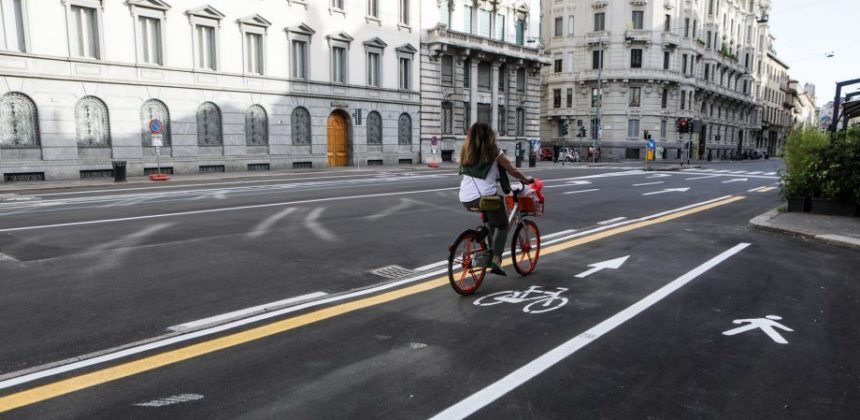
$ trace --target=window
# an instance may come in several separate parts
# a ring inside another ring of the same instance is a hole
[[[670,67],[670,58],[671,56],[669,51],[664,51],[663,58],[663,69],[668,70]]]
[[[690,33],[689,34],[690,28],[690,18],[685,18],[684,23],[684,37],[689,37]]]
[[[219,35],[220,21],[226,16],[208,5],[200,8],[185,12],[190,16],[193,34],[193,46],[196,68],[207,70],[220,70],[219,41]],[[253,17],[240,20],[240,30],[244,32],[246,19],[252,19],[257,16],[251,16]]]
[[[594,31],[604,31],[605,29],[605,13],[601,12],[602,13],[595,13],[594,16]]]
[[[379,16],[378,4],[378,0],[367,0],[367,15],[370,17],[378,18]],[[342,6],[341,9],[343,8]]]
[[[443,135],[449,135],[453,133],[453,104],[450,102],[443,102],[441,108],[442,113],[441,118],[441,130]]]
[[[680,110],[684,110],[686,106],[686,92],[683,92],[682,90],[681,95]]]
[[[380,113],[376,111],[373,111],[368,114],[366,119],[367,137],[367,144],[382,144],[382,119]]]
[[[247,73],[260,74],[264,74],[263,65],[263,35],[255,33],[245,33],[245,68]]]
[[[671,15],[667,14],[665,15],[664,24],[664,32],[671,32]]]
[[[515,136],[524,136],[525,128],[525,113],[523,108],[516,108],[516,127]]]
[[[639,107],[641,104],[641,87],[631,87],[629,91],[629,107]]]
[[[309,112],[306,108],[300,107],[296,107],[291,114],[291,123],[292,145],[311,145],[311,117]]]
[[[345,0],[331,0],[331,8],[334,9],[339,10],[343,10],[344,8],[344,4]]]
[[[710,70],[710,64],[707,64],[706,62],[704,69],[704,78],[706,81],[709,80]]]
[[[375,52],[369,52],[367,55],[367,82],[368,86],[380,87],[380,54]]]
[[[25,15],[26,11],[22,0],[0,0],[0,29],[0,50],[23,52],[27,52],[27,42],[25,26],[26,22]]]
[[[265,146],[269,144],[268,135],[268,118],[265,109],[259,105],[253,105],[245,112],[245,123],[246,145],[249,146]]]
[[[490,63],[484,62],[480,62],[478,65],[478,88],[484,90],[491,90],[491,67]]]
[[[463,86],[467,88],[471,88],[471,64],[471,59],[464,59],[463,62],[463,79],[464,81]]]
[[[448,28],[452,28],[451,26],[452,8],[452,4],[451,0],[443,0],[439,2],[441,21],[442,25],[443,24]]]
[[[40,145],[37,109],[34,102],[26,95],[16,92],[11,92],[0,97],[0,147],[6,148],[23,147],[37,147]]]
[[[499,105],[498,108],[497,123],[498,127],[497,127],[499,135],[502,136],[506,135],[507,126],[506,122],[507,118],[505,111],[505,107],[503,105]]]
[[[139,61],[148,64],[162,65],[161,23],[161,19],[143,16],[138,16],[138,23],[139,51]]]
[[[660,139],[666,140],[667,136],[667,121],[665,120],[661,120],[660,131]]]
[[[444,86],[453,86],[453,57],[449,55],[443,55],[441,58],[441,84]]]
[[[347,68],[346,57],[346,48],[340,47],[332,47],[331,52],[332,56],[331,60],[332,66],[332,82],[337,83],[346,83],[346,72]]]
[[[555,59],[554,62],[554,72],[557,73],[561,73],[562,71],[562,59]]]
[[[474,33],[473,20],[473,11],[474,9],[470,6],[464,6],[464,32],[469,33]]]
[[[639,30],[643,29],[644,23],[644,11],[633,11],[632,14],[632,23],[633,29]]]
[[[509,77],[507,65],[502,65],[499,67],[498,80],[498,92],[504,92],[506,88],[506,85],[508,82]]]
[[[291,70],[291,77],[298,79],[307,79],[307,62],[308,64],[307,56],[308,50],[306,41],[293,40],[292,43],[291,59],[292,63]]]
[[[163,126],[162,135],[162,139],[163,145],[169,147],[171,144],[171,130],[170,117],[168,109],[164,103],[156,99],[150,99],[141,106],[141,122],[142,146],[151,148],[152,144],[151,133],[149,129],[149,123],[153,120],[157,120],[161,121]]]
[[[517,69],[516,81],[517,79],[517,93],[524,93],[526,85],[526,73],[525,68],[521,67]]]
[[[515,39],[516,45],[520,46],[524,45],[525,24],[525,20],[519,18],[516,23],[516,41]]]
[[[503,41],[505,40],[505,16],[497,13],[496,18],[496,27],[495,25],[496,33],[496,39]]]
[[[488,38],[492,37],[491,36],[491,13],[489,10],[479,9],[478,14],[478,35]]]
[[[603,67],[603,51],[599,50],[596,50],[592,52],[593,58],[592,62],[593,60],[592,68],[594,69],[598,69]]]
[[[687,74],[687,54],[683,54],[682,57],[682,74]]]
[[[692,33],[692,37],[695,38],[696,38],[697,32],[697,27],[698,25],[697,20],[693,20]]]
[[[563,34],[563,18],[561,17],[556,17],[554,20],[554,36],[557,37],[561,37]]]
[[[87,7],[74,5],[69,8],[70,14],[70,41],[73,56],[78,57],[96,59],[100,59],[100,34],[99,10],[95,7]]]
[[[566,91],[566,104],[567,108],[572,108],[573,106],[573,89],[571,88],[567,88]]]
[[[632,49],[631,52],[631,68],[642,68],[642,50],[640,49]]]
[[[85,96],[78,101],[75,108],[75,112],[77,143],[78,147],[110,147],[110,134],[108,113],[106,105],[99,99],[93,96]]]
[[[400,18],[399,23],[407,26],[409,25],[410,17],[410,0],[400,0]]]
[[[668,90],[669,89],[665,88],[662,90],[661,101],[661,108],[665,109],[668,105]]]
[[[567,35],[569,36],[573,36],[574,34],[574,16],[569,14],[568,19],[568,31]]]
[[[196,33],[197,49],[196,53],[197,57],[197,64],[199,68],[211,70],[217,70],[217,58],[215,32],[215,28],[210,26],[200,25],[196,25]]]
[[[468,102],[464,102],[463,105],[463,133],[467,134],[470,127],[471,121],[471,104]]]
[[[197,112],[197,130],[198,146],[220,146],[223,144],[221,120],[221,111],[213,102],[204,102],[199,108]]]
[[[412,74],[411,65],[412,59],[404,57],[399,57],[399,88],[403,90],[411,90],[411,72]]]
[[[412,119],[408,113],[402,113],[398,119],[398,145],[412,145]]]
[[[636,119],[629,119],[628,122],[628,138],[634,139],[639,137],[640,125],[640,120]]]
[[[561,89],[554,89],[553,92],[553,108],[560,108],[561,106]]]
[[[478,110],[477,121],[483,123],[490,124],[491,122],[492,110],[492,106],[489,104],[478,104]]]
[[[706,47],[707,49],[711,49],[711,41],[712,33],[711,31],[707,31],[706,35]]]
[[[601,100],[600,96],[601,96],[602,91],[601,93],[597,88],[592,88],[591,105],[592,107],[596,107],[600,104]]]

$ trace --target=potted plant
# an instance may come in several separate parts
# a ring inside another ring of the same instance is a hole
[[[804,129],[792,133],[787,139],[785,149],[785,169],[782,174],[782,194],[788,203],[788,211],[810,211],[811,203],[810,198],[819,194],[823,161],[822,157],[829,144],[829,140],[826,135],[813,129]]]

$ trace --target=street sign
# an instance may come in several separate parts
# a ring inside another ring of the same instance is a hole
[[[152,135],[153,134],[161,134],[163,129],[163,125],[161,121],[157,119],[154,119],[149,122],[149,129]]]
[[[652,139],[650,139],[646,141],[646,147],[651,150],[655,150],[656,148],[656,141]]]
[[[163,138],[162,134],[157,134],[153,133],[151,136],[152,142],[152,146],[157,147],[162,147],[163,145]]]
[[[433,136],[430,141],[431,145],[432,146],[434,147],[438,145],[438,138],[435,136]]]

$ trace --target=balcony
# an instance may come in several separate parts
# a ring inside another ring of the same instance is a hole
[[[595,32],[590,32],[586,34],[586,44],[591,45],[596,45],[602,43],[608,42],[610,39],[610,33],[606,31],[597,31]]]
[[[670,45],[676,47],[680,45],[680,40],[679,35],[672,32],[662,32],[662,41],[664,45]]]
[[[437,27],[428,31],[428,43],[432,45],[433,43],[453,45],[461,48],[503,57],[512,57],[524,60],[546,64],[550,63],[549,59],[542,56],[537,48],[527,47],[492,39],[477,35],[451,30],[444,27]]]

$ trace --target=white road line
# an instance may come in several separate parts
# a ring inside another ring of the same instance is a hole
[[[588,189],[586,190],[581,190],[571,191],[563,193],[563,194],[567,195],[571,194],[575,194],[589,192],[598,191],[601,189]]]
[[[596,223],[599,225],[605,225],[621,221],[627,219],[626,217],[618,217],[616,218],[615,218],[603,221]]]
[[[766,187],[758,187],[756,188],[754,188],[747,191],[749,192],[756,192]]]
[[[204,395],[194,394],[182,394],[168,397],[154,400],[142,403],[133,404],[134,406],[145,407],[159,407],[171,405],[186,402],[199,400],[204,398]]]
[[[15,262],[19,261],[19,260],[4,253],[0,252],[0,262],[5,261],[10,261]]]
[[[215,325],[230,321],[236,320],[282,308],[289,305],[327,296],[328,294],[324,292],[315,292],[312,293],[268,303],[219,315],[168,327],[168,330],[175,331],[186,331]]]
[[[501,379],[434,416],[430,420],[455,419],[462,419],[487,406],[504,395],[522,385],[601,337],[615,329],[681,288],[704,273],[748,247],[750,243],[742,243],[724,252],[676,279],[620,312],[548,352],[511,373]]]
[[[304,226],[322,240],[328,242],[336,242],[338,238],[335,234],[323,226],[318,220],[326,208],[324,207],[319,207],[311,211],[306,217],[304,221]]]
[[[557,237],[569,234],[574,233],[578,230],[574,229],[568,229],[566,230],[565,230],[545,235],[541,235],[541,239],[543,240]]]
[[[633,184],[631,185],[635,187],[640,186],[656,185],[665,183],[665,181],[658,181],[656,182],[652,182],[636,184]]]
[[[646,177],[648,179],[662,178],[666,177],[670,177],[672,175],[659,173],[654,175]]]
[[[394,206],[384,208],[383,210],[377,213],[363,217],[364,219],[369,220],[377,220],[386,218],[395,214],[412,206],[413,202],[410,200],[405,198],[401,198],[400,203]]]
[[[149,219],[171,217],[245,210],[264,208],[290,206],[302,204],[336,201],[351,200],[367,198],[419,194],[439,191],[456,190],[460,187],[453,187],[449,188],[444,188],[398,192],[382,193],[312,199],[286,202],[239,206],[182,212],[168,213],[120,218],[96,220],[45,225],[28,226],[13,228],[0,229],[0,233],[55,228],[99,224],[120,222]]]
[[[756,171],[752,172],[747,173],[750,175],[755,175],[762,174],[765,172],[759,171]]]
[[[730,172],[728,173],[735,174],[745,174],[748,172],[746,171],[732,171],[734,172]]]
[[[0,374],[0,390],[6,389],[45,378],[66,373],[162,348],[231,330],[262,321],[311,308],[360,297],[399,287],[447,273],[447,267],[404,279],[361,290],[312,301],[265,313],[188,333],[176,333],[128,344],[114,348],[34,367],[21,371]],[[658,218],[671,214],[721,201],[733,197],[730,195],[720,197],[653,214],[639,218],[599,227],[543,242],[542,247],[571,239],[586,236],[620,226]]]
[[[742,182],[747,182],[748,180],[748,178],[734,178],[724,181],[721,182],[725,184],[729,183]]]
[[[720,177],[720,175],[706,175],[708,176],[695,177],[689,178],[684,179],[686,180],[695,180],[706,179],[711,178]]]
[[[713,172],[718,173],[729,173],[733,171],[729,170],[716,170]]]
[[[768,172],[763,175],[772,176],[778,175],[777,174],[777,172]]]
[[[255,239],[265,234],[279,221],[296,210],[296,208],[290,207],[279,212],[267,218],[261,222],[251,231],[246,234],[246,238],[251,239]]]

